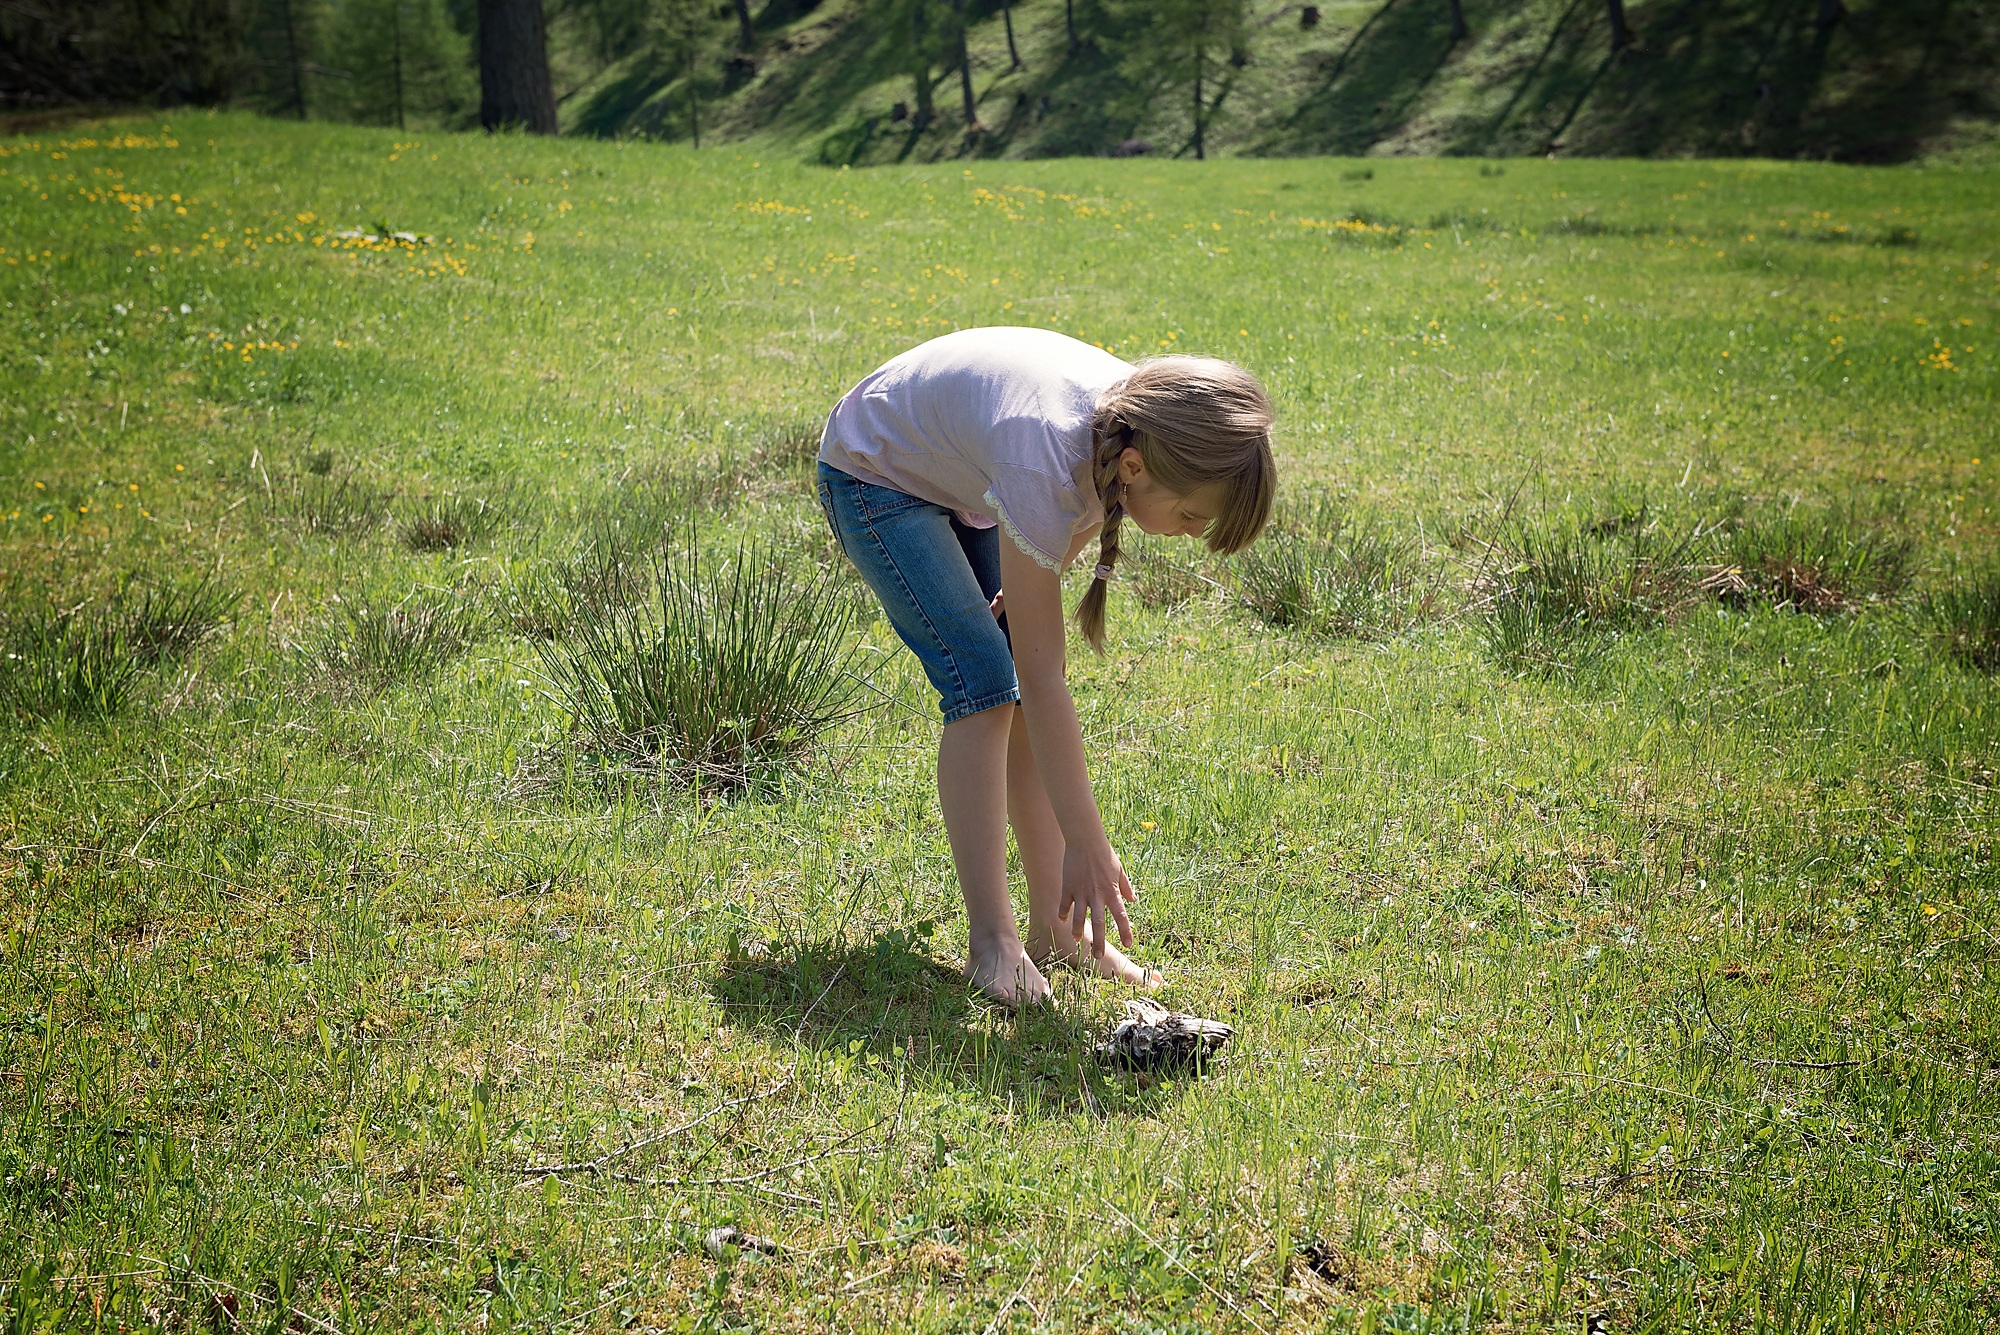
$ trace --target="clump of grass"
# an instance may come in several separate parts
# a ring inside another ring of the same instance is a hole
[[[1643,503],[1620,507],[1612,517],[1584,523],[1565,518],[1547,524],[1504,516],[1498,537],[1484,542],[1488,560],[1473,581],[1475,624],[1489,656],[1506,671],[1521,673],[1563,673],[1581,666],[1603,649],[1611,635],[1668,621],[1701,598],[1709,586],[1711,571],[1697,559],[1707,533],[1696,525],[1680,536],[1669,534]]]
[[[1893,596],[1906,588],[1914,566],[1914,544],[1910,538],[1880,525],[1864,524],[1851,510],[1842,508],[1806,509],[1794,506],[1777,513],[1754,514],[1725,528],[1724,555],[1726,566],[1716,583],[1720,594],[1739,601],[1759,596],[1806,613],[1838,612],[1856,601]]]
[[[1919,615],[1935,641],[1952,660],[1969,669],[1988,674],[2000,673],[2000,567],[1969,577],[1958,578],[1946,588],[1927,594],[1919,605]]]
[[[847,639],[852,617],[847,600],[836,597],[824,570],[798,580],[793,564],[771,549],[740,545],[730,557],[705,557],[691,543],[668,550],[654,569],[655,596],[646,606],[616,607],[579,616],[567,639],[538,645],[546,681],[572,715],[585,745],[599,761],[732,785],[744,783],[758,768],[802,754],[831,726],[854,712],[855,679]]]
[[[1546,226],[1543,232],[1553,235],[1643,237],[1657,234],[1663,229],[1655,223],[1605,220],[1588,213],[1581,213],[1564,217]]]
[[[425,676],[459,656],[476,638],[482,626],[478,609],[464,597],[450,592],[420,591],[388,606],[363,602],[346,605],[308,648],[308,663],[331,686],[348,689],[380,690],[397,681]]]
[[[1266,624],[1330,637],[1377,639],[1414,625],[1435,610],[1437,585],[1424,576],[1415,542],[1386,533],[1377,523],[1355,522],[1334,501],[1324,497],[1283,515],[1234,562],[1235,585],[1242,605]]]
[[[500,501],[486,497],[446,494],[421,499],[398,520],[397,531],[399,541],[410,550],[426,552],[452,550],[489,536],[505,525],[510,517],[510,507]]]
[[[242,598],[242,591],[227,585],[211,572],[194,580],[144,584],[135,595],[129,592],[118,608],[128,644],[141,661],[148,664],[181,657],[214,632]]]
[[[386,512],[387,500],[384,494],[349,475],[341,476],[311,471],[297,480],[279,502],[279,512],[307,533],[323,535],[349,534],[376,525]]]
[[[35,718],[97,718],[115,714],[124,707],[133,683],[146,664],[127,638],[125,622],[108,607],[78,609],[35,609],[10,618],[5,628],[4,671],[0,671],[0,697],[12,712]]]
[[[609,610],[635,603],[647,592],[644,564],[630,539],[619,530],[607,529],[572,555],[535,571],[507,596],[507,614],[510,625],[519,634],[536,639],[558,639],[582,618],[600,617]]]
[[[145,669],[183,656],[214,631],[242,596],[210,574],[192,581],[135,584],[110,601],[63,609],[50,606],[30,609],[8,618],[0,629],[0,702],[13,712],[37,718],[97,718],[119,713],[128,702],[134,684]]]
[[[1167,609],[1184,606],[1218,586],[1203,570],[1199,556],[1169,549],[1171,544],[1141,540],[1126,543],[1118,574],[1120,585],[1148,608]]]

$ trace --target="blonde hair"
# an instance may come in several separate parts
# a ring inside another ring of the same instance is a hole
[[[1094,479],[1105,513],[1096,575],[1076,610],[1075,622],[1094,650],[1102,653],[1109,572],[1118,562],[1124,486],[1117,476],[1123,449],[1136,448],[1150,475],[1171,494],[1184,498],[1209,485],[1223,485],[1222,509],[1204,535],[1210,551],[1230,555],[1248,546],[1266,526],[1275,500],[1277,476],[1270,440],[1273,415],[1264,387],[1248,371],[1227,361],[1179,354],[1146,360],[1100,396],[1093,419]]]

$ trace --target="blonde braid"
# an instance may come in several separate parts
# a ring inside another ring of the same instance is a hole
[[[1119,461],[1133,434],[1131,428],[1113,418],[1098,430],[1095,454],[1095,484],[1105,515],[1101,532],[1097,565],[1090,585],[1077,607],[1074,620],[1092,649],[1101,653],[1104,648],[1104,629],[1110,572],[1115,568],[1120,552],[1119,532],[1124,516],[1123,499],[1124,485],[1118,478]]]
[[[1178,354],[1146,361],[1098,397],[1092,423],[1094,481],[1106,516],[1101,530],[1098,570],[1076,611],[1076,624],[1095,651],[1103,652],[1108,576],[1119,555],[1120,522],[1125,518],[1125,485],[1119,481],[1119,461],[1127,447],[1137,451],[1152,482],[1170,496],[1187,497],[1208,486],[1220,486],[1220,510],[1203,535],[1209,551],[1227,556],[1248,546],[1267,524],[1277,491],[1277,472],[1270,441],[1272,414],[1267,395],[1255,377],[1230,362]]]

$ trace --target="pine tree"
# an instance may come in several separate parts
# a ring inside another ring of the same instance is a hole
[[[1120,74],[1134,90],[1135,112],[1148,117],[1158,114],[1152,108],[1177,104],[1187,108],[1188,136],[1180,152],[1188,152],[1204,160],[1215,115],[1234,83],[1234,71],[1247,57],[1244,50],[1248,32],[1248,0],[1118,0],[1105,6],[1112,30],[1106,36],[1116,55]]]

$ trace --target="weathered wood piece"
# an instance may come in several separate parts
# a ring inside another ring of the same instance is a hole
[[[1184,1013],[1172,1012],[1153,1000],[1140,998],[1125,1002],[1125,1016],[1095,1049],[1100,1061],[1128,1069],[1145,1070],[1204,1064],[1213,1059],[1235,1032],[1231,1025]]]

